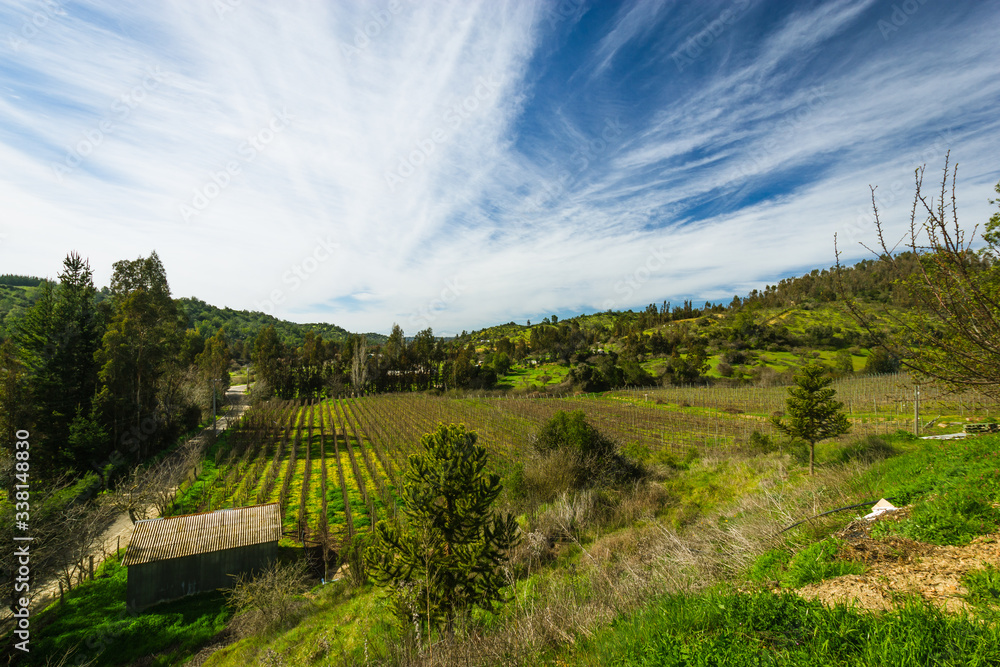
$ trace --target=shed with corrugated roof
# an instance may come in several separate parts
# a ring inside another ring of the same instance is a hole
[[[157,603],[215,589],[231,587],[238,575],[263,570],[270,560],[277,559],[278,542],[281,536],[281,515],[279,502],[262,505],[140,521],[136,525],[122,563],[128,568],[126,600],[129,609],[138,611]]]

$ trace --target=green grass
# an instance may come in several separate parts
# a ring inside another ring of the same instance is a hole
[[[772,549],[759,556],[751,567],[748,574],[748,579],[753,582],[764,583],[780,580],[792,557],[790,552],[784,549]]]
[[[916,504],[909,519],[893,527],[897,533],[915,540],[943,545],[966,545],[976,536],[996,531],[1000,522],[1000,510],[993,507],[991,497],[977,489],[963,488],[953,488],[931,498],[925,498]]]
[[[315,601],[308,614],[295,626],[264,637],[251,637],[223,649],[215,654],[205,663],[206,667],[241,666],[263,663],[268,655],[279,654],[287,665],[322,664],[364,664],[366,654],[372,658],[389,653],[392,649],[387,643],[396,641],[398,634],[393,617],[380,591],[371,586],[351,590],[341,581],[314,588]]]
[[[894,497],[896,506],[913,503],[911,517],[899,522],[880,522],[873,533],[877,535],[893,533],[936,544],[966,544],[978,535],[996,531],[1000,525],[1000,511],[991,505],[1000,499],[1000,436],[982,436],[952,441],[918,441],[910,445],[916,449],[905,456],[894,457],[877,464],[865,474],[866,480],[885,497]]]
[[[99,665],[127,665],[145,656],[158,656],[147,665],[169,665],[195,651],[223,629],[230,615],[220,592],[210,592],[155,606],[137,615],[130,614],[125,607],[127,569],[120,566],[117,559],[106,560],[97,571],[95,580],[85,582],[68,594],[62,604],[56,603],[37,615],[33,622],[31,656],[25,664],[47,664],[46,660],[73,651],[72,665],[80,656],[95,659]]]
[[[788,563],[781,580],[784,585],[796,588],[825,579],[850,574],[861,574],[864,569],[862,564],[838,560],[836,556],[842,544],[841,540],[830,537],[814,543],[797,553]]]
[[[915,602],[881,616],[840,606],[829,608],[789,593],[777,595],[768,592],[744,593],[715,591],[692,595],[673,595],[664,597],[639,612],[617,620],[613,626],[582,642],[566,655],[546,655],[552,663],[563,665],[651,666],[656,665],[832,665],[869,666],[898,665],[992,665],[1000,661],[1000,625],[984,624],[968,617],[945,614],[933,607]]]
[[[963,583],[967,589],[966,599],[972,604],[988,608],[996,608],[1000,603],[1000,572],[995,565],[989,565],[985,568],[971,571],[963,577]]]

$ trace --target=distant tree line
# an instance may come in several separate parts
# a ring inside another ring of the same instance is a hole
[[[0,274],[0,285],[15,286],[38,287],[45,279],[35,277],[11,274]]]

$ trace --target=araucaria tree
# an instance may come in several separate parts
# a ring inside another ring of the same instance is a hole
[[[844,404],[834,399],[836,391],[828,386],[832,381],[822,366],[812,364],[803,367],[795,377],[796,386],[788,389],[789,396],[786,400],[788,422],[776,417],[772,418],[772,424],[780,431],[794,438],[805,440],[809,445],[809,474],[814,475],[815,442],[830,438],[846,433],[850,430],[850,424],[846,416],[841,411]]]
[[[398,528],[383,520],[376,525],[372,545],[364,552],[370,573],[377,583],[388,591],[395,612],[404,623],[446,630],[453,634],[456,615],[473,607],[492,608],[506,601],[502,591],[505,584],[501,566],[507,551],[519,541],[518,527],[513,515],[500,516],[492,508],[502,489],[500,478],[486,470],[487,451],[476,443],[477,436],[462,425],[440,425],[436,431],[422,436],[423,453],[410,456],[401,496],[401,519]]]

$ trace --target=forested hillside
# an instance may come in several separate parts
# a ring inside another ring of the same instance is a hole
[[[305,343],[307,331],[326,341],[344,342],[353,334],[335,324],[321,323],[301,324],[279,319],[258,311],[235,310],[230,308],[219,308],[193,297],[176,299],[187,317],[187,327],[197,330],[200,335],[206,338],[220,330],[224,332],[236,357],[243,362],[249,361],[249,350],[244,348],[247,343],[251,343],[262,330],[268,327],[273,327],[280,341],[285,345],[298,348]],[[377,344],[385,341],[387,337],[383,334],[365,333],[365,337],[370,344]]]

